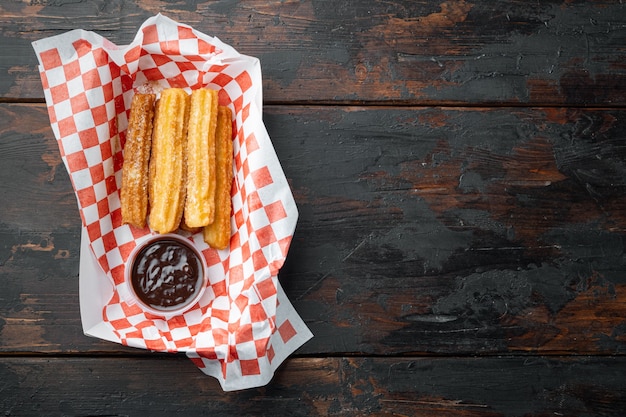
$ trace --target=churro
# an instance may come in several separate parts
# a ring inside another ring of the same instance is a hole
[[[231,110],[227,107],[219,105],[218,112],[216,134],[216,179],[215,210],[214,221],[203,228],[203,237],[206,243],[213,248],[218,249],[225,249],[229,244],[231,232],[230,227],[230,219],[232,203],[230,194],[233,180],[232,172],[233,160],[232,127],[232,117]]]
[[[122,187],[120,193],[120,199],[122,222],[141,228],[145,227],[148,208],[148,168],[151,149],[155,94],[137,94],[132,97],[125,145],[123,154],[124,160],[122,171]]]
[[[213,222],[215,207],[216,170],[215,165],[215,135],[217,122],[218,104],[218,91],[206,89],[199,89],[192,92],[187,139],[187,150],[186,154],[187,168],[187,191],[184,210],[184,223],[186,227],[192,228],[205,226]]]
[[[186,191],[185,181],[186,173],[185,153],[189,108],[189,96],[184,90],[176,88],[169,88],[162,91],[155,112],[155,120],[152,141],[152,151],[149,172],[149,201],[150,205],[149,224],[152,229],[159,233],[167,233],[175,231],[179,226],[182,216]]]

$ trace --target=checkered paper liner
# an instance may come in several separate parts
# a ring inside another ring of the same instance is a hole
[[[131,44],[121,47],[92,32],[76,30],[34,42],[52,129],[76,194],[82,223],[94,258],[112,285],[112,295],[102,310],[102,320],[121,344],[157,351],[184,352],[204,372],[218,379],[225,391],[261,386],[268,383],[279,364],[312,336],[285,296],[276,277],[289,249],[298,215],[293,197],[262,120],[261,70],[258,59],[240,54],[229,45],[161,15],[145,20]],[[131,299],[124,281],[124,264],[134,247],[153,233],[149,228],[139,229],[121,223],[119,195],[129,103],[135,93],[144,90],[157,92],[166,87],[179,87],[188,90],[207,87],[219,90],[219,104],[229,106],[233,112],[234,181],[231,193],[233,205],[230,248],[222,251],[212,250],[204,242],[201,234],[187,235],[203,252],[208,264],[209,286],[199,303],[184,314],[170,318],[153,316],[142,311]]]

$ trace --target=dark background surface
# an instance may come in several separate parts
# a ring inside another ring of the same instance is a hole
[[[623,416],[626,409],[626,195],[626,6],[617,1],[485,1],[481,2],[381,1],[83,1],[1,2],[0,7],[0,376],[0,410],[7,416],[337,415],[422,416]],[[226,394],[182,355],[155,354],[87,337],[82,334],[78,298],[80,223],[75,197],[51,130],[31,41],[78,28],[96,31],[117,44],[130,43],[142,21],[159,12],[234,46],[239,52],[260,58],[263,71],[264,119],[301,213],[286,265],[278,276],[283,288],[315,336],[287,360],[267,387]]]

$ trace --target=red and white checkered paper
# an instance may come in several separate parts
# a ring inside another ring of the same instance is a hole
[[[269,381],[280,362],[312,336],[283,293],[277,278],[291,242],[298,215],[294,200],[262,120],[261,72],[258,59],[242,55],[231,47],[188,26],[157,14],[143,23],[131,45],[119,46],[92,32],[76,30],[32,43],[39,60],[41,77],[53,132],[76,194],[81,217],[93,256],[113,285],[112,295],[102,308],[102,320],[122,344],[156,351],[185,352],[201,370],[219,380],[225,391],[265,385]],[[187,235],[203,252],[208,263],[209,286],[199,304],[182,315],[169,318],[153,316],[144,312],[131,300],[124,282],[124,265],[133,247],[153,233],[149,228],[139,229],[121,223],[119,195],[128,112],[133,93],[144,90],[157,91],[168,86],[188,89],[211,88],[219,90],[219,102],[233,109],[234,180],[231,194],[233,203],[230,248],[222,251],[213,250],[204,243],[201,234]]]

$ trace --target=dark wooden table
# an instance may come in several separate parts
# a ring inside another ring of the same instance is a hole
[[[250,1],[42,1],[0,3],[0,388],[0,410],[3,416],[144,416],[317,415],[462,416],[624,416],[626,405],[626,8],[621,1]],[[263,388],[227,393],[182,355],[152,353],[83,336],[79,311],[78,280],[81,225],[75,197],[51,130],[31,41],[78,28],[96,31],[117,44],[129,44],[142,21],[158,12],[216,37],[261,61],[264,79],[264,120],[298,204],[300,217],[287,262],[278,277],[290,299],[315,336],[283,364],[271,382]]]

